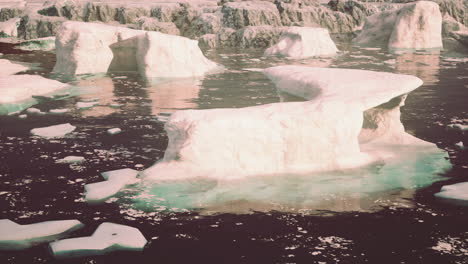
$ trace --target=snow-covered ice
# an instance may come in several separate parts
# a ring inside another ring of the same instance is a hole
[[[437,3],[426,1],[417,1],[417,2],[405,4],[400,9],[382,12],[368,17],[362,31],[356,38],[354,42],[359,45],[370,46],[387,46],[390,50],[399,49],[429,49],[442,48],[442,16]]]
[[[120,133],[123,131],[119,128],[110,128],[112,129],[108,129],[107,132],[109,135],[115,135]]]
[[[307,67],[301,66],[278,66],[263,71],[276,85],[279,90],[309,100],[305,102],[280,103],[236,109],[185,110],[174,113],[165,126],[170,140],[163,160],[143,172],[142,176],[154,180],[200,177],[213,177],[219,179],[243,178],[247,176],[286,173],[298,173],[340,170],[360,167],[371,163],[398,157],[397,147],[410,146],[431,153],[443,154],[434,144],[416,138],[405,132],[400,119],[400,106],[404,104],[405,94],[419,87],[423,83],[419,78],[406,75],[358,70]]]
[[[85,200],[89,203],[97,203],[102,202],[111,197],[117,193],[123,188],[127,185],[134,183],[137,181],[136,177],[139,172],[132,169],[126,168],[122,169],[100,173],[106,181],[89,184],[85,185]]]
[[[98,226],[98,227],[92,236],[66,239],[50,243],[50,248],[53,255],[57,258],[66,258],[90,256],[103,255],[117,251],[142,251],[147,242],[147,241],[141,232],[136,228],[128,226],[105,222]]]
[[[317,56],[324,56],[335,55],[338,50],[336,46],[330,37],[328,30],[323,28],[295,27],[291,27],[282,34],[278,43],[269,48],[265,51],[265,55],[280,55],[296,59]]]
[[[93,101],[89,102],[77,102],[76,104],[76,108],[81,109],[88,109],[93,107],[99,104],[99,102],[96,102]]]
[[[62,237],[84,226],[80,221],[76,220],[49,221],[26,225],[20,225],[8,219],[2,219],[0,222],[0,250],[22,250],[45,242],[49,242]]]
[[[18,64],[12,63],[11,61],[4,59],[0,59],[0,69],[1,69],[0,73],[0,77],[11,75],[12,75],[19,72],[28,70],[28,67]]]
[[[440,192],[436,193],[435,197],[441,200],[441,201],[457,205],[468,206],[468,182],[461,182],[463,183],[459,183],[451,185],[446,185],[441,188]]]
[[[57,160],[56,163],[66,164],[70,164],[81,163],[85,161],[85,158],[81,156],[67,156],[67,157]]]
[[[169,35],[157,32],[150,32],[100,24],[68,21],[64,23],[58,31],[56,44],[57,62],[54,68],[54,72],[69,75],[103,73],[110,71],[137,71],[145,78],[164,78],[200,76],[219,68],[220,66],[204,57],[196,41],[184,37]]]
[[[55,125],[47,127],[37,128],[32,129],[31,132],[32,135],[47,138],[52,138],[63,137],[67,134],[72,132],[77,128],[68,123],[65,124]]]
[[[65,88],[68,86],[63,83],[36,75],[12,75],[2,76],[0,75],[0,115],[11,112],[22,110],[32,105],[36,102],[33,96],[50,94]],[[19,70],[18,66],[13,66],[17,68],[13,71],[12,67],[8,67],[6,71],[12,70],[10,73]]]

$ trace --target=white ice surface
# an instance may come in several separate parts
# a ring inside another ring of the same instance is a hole
[[[25,249],[44,242],[49,242],[62,237],[65,235],[84,226],[80,221],[76,220],[50,221],[26,225],[20,225],[8,219],[2,219],[0,222],[0,250],[18,250]]]
[[[442,16],[437,3],[428,1],[418,1],[413,3],[409,3],[397,10],[387,11],[373,15],[367,18],[366,23],[362,31],[357,37],[354,42],[360,45],[369,46],[386,46],[390,49],[427,49],[442,48]]]
[[[105,172],[101,173],[102,176],[106,181],[89,184],[85,185],[85,200],[89,203],[97,203],[102,202],[111,197],[117,193],[123,188],[127,185],[137,182],[136,176],[138,175],[138,171],[127,168],[123,169]]]
[[[468,182],[461,182],[463,183],[459,183],[451,185],[446,185],[442,187],[440,192],[435,194],[435,197],[441,200],[442,201],[456,205],[459,205],[468,206]]]
[[[11,75],[7,76],[0,76],[0,104],[13,103],[18,102],[32,98],[32,96],[48,94],[65,88],[67,85],[63,83],[36,75]]]
[[[141,232],[137,229],[133,227],[105,222],[107,223],[102,223],[90,237],[84,237],[65,239],[50,243],[50,248],[53,255],[57,258],[65,258],[104,255],[116,251],[142,251],[147,242],[147,241]]]
[[[54,72],[68,75],[102,73],[110,71],[138,71],[144,78],[164,78],[201,76],[208,72],[216,69],[220,66],[204,57],[196,41],[184,37],[169,35],[157,32],[150,32],[100,24],[77,22],[64,22],[58,31],[56,44],[57,62],[54,68]]]
[[[38,136],[46,138],[54,138],[63,137],[67,134],[72,132],[77,128],[68,123],[65,124],[55,125],[47,127],[39,128],[35,128],[31,130],[31,134],[35,136]]]
[[[3,22],[0,22],[0,33],[3,33],[9,36],[10,37],[17,37],[18,34],[17,29],[18,25],[20,24],[21,18],[13,18]]]
[[[25,67],[25,66],[13,63],[11,61],[4,59],[0,59],[0,78],[6,76],[12,75],[19,72],[23,71],[28,70],[28,67]]]
[[[85,161],[85,158],[81,156],[68,156],[62,159],[57,160],[56,163],[67,164],[81,163]]]
[[[110,128],[112,129],[108,129],[107,132],[109,135],[115,135],[120,133],[123,131],[119,128]]]
[[[338,50],[336,46],[330,37],[328,30],[323,28],[295,27],[291,27],[282,34],[278,43],[269,48],[265,51],[265,55],[280,55],[296,59],[317,56],[324,56],[335,55]]]
[[[298,173],[340,170],[360,167],[370,163],[399,157],[391,146],[416,146],[431,152],[440,152],[435,145],[416,138],[406,133],[400,121],[400,106],[404,104],[405,94],[419,87],[423,83],[419,78],[406,75],[358,70],[325,68],[315,68],[300,66],[278,66],[263,71],[275,84],[279,90],[309,100],[305,102],[280,103],[236,109],[184,110],[173,113],[165,127],[169,137],[169,143],[163,160],[141,173],[150,180],[174,179],[200,177],[213,177],[219,179],[243,178],[247,176],[286,173]]]

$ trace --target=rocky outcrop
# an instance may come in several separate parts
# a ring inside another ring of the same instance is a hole
[[[3,22],[11,19],[14,18],[20,17],[23,14],[24,10],[25,9],[19,8],[0,8],[0,22]]]
[[[227,3],[223,6],[222,10],[223,14],[223,25],[231,28],[238,29],[242,28],[246,26],[258,26],[263,25],[278,26],[282,26],[280,14],[277,8],[273,3],[258,1],[246,1],[244,2],[233,2]]]
[[[148,31],[156,31],[167,34],[176,35],[180,35],[180,31],[179,30],[175,24],[171,22],[161,22],[154,18],[148,17],[142,17],[140,18],[139,18],[136,24],[137,24],[137,29]]]
[[[66,21],[66,19],[62,17],[33,16],[27,15],[22,17],[20,23],[18,27],[18,38],[27,40],[31,39],[42,38],[56,35],[58,29],[62,23]]]

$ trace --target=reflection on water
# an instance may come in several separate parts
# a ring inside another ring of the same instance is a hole
[[[419,54],[417,53],[407,53],[396,56],[396,71],[399,73],[413,75],[418,77],[422,79],[425,84],[436,84],[439,80],[440,58],[440,53],[438,52],[436,53]]]
[[[343,211],[367,211],[379,209],[383,206],[388,206],[395,203],[399,206],[411,206],[411,202],[402,199],[410,197],[416,189],[427,186],[442,178],[438,175],[449,168],[451,164],[446,160],[447,154],[442,151],[438,153],[426,152],[426,148],[416,147],[400,147],[397,151],[401,154],[400,158],[385,163],[375,164],[361,169],[323,173],[278,175],[250,177],[238,180],[224,181],[208,179],[193,179],[178,181],[143,182],[137,188],[137,193],[130,191],[127,196],[121,197],[121,202],[133,202],[136,208],[148,211],[161,210],[180,211],[197,209],[204,213],[246,213],[254,211],[266,211],[273,210],[291,212],[316,212],[320,210]]]
[[[114,103],[114,82],[112,78],[105,76],[104,77],[90,78],[79,80],[76,84],[83,92],[78,99],[81,102],[95,102],[98,104],[87,109],[83,109],[81,113],[83,117],[100,117],[109,115],[114,113],[119,110],[110,106]]]
[[[151,115],[157,115],[161,113],[170,112],[170,113],[181,109],[190,109],[197,108],[197,105],[194,101],[198,98],[202,83],[202,79],[195,79],[189,78],[187,79],[166,81],[156,84],[151,85],[145,88],[148,94],[149,99],[152,101],[151,110]]]

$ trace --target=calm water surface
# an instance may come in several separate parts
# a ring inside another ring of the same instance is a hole
[[[281,58],[264,58],[260,50],[219,50],[206,52],[209,58],[226,66],[228,71],[203,78],[147,83],[132,73],[111,73],[100,76],[84,76],[76,80],[68,80],[75,96],[53,101],[41,97],[35,106],[45,112],[54,109],[70,109],[66,114],[29,116],[24,120],[15,115],[0,117],[0,218],[8,218],[22,224],[44,221],[77,218],[87,226],[72,236],[89,236],[100,223],[107,221],[138,227],[150,242],[143,254],[123,254],[63,261],[52,260],[44,245],[22,252],[0,252],[0,263],[271,263],[468,263],[468,210],[438,203],[432,196],[443,185],[468,180],[468,151],[455,147],[455,143],[463,140],[468,147],[468,136],[445,130],[446,125],[454,123],[468,124],[468,64],[466,54],[421,52],[397,55],[381,50],[362,49],[343,44],[339,48],[344,51],[334,59],[324,58],[293,61]],[[311,177],[291,174],[282,179],[259,178],[226,186],[207,180],[157,186],[149,190],[155,196],[148,200],[135,186],[105,204],[90,206],[83,201],[83,185],[100,181],[99,172],[127,167],[142,170],[150,166],[164,155],[168,140],[163,128],[168,115],[177,110],[185,109],[236,108],[282,101],[273,84],[256,69],[284,64],[299,64],[322,67],[340,67],[384,71],[417,75],[426,83],[410,94],[402,111],[402,120],[408,132],[447,151],[452,168],[441,174],[435,173],[446,164],[434,164],[430,158],[408,155],[406,162],[412,166],[410,171],[399,163],[384,171],[374,167],[356,171]],[[62,76],[50,76],[56,55],[48,52],[20,52],[0,43],[2,58],[25,63],[31,67],[29,74],[39,74],[65,81]],[[46,140],[29,136],[29,129],[70,122],[78,128],[63,139]],[[78,165],[55,164],[55,160],[71,155],[86,157],[86,162]],[[97,101],[98,105],[89,109],[77,109],[76,102]],[[110,136],[105,131],[114,127],[122,128],[122,134]],[[201,196],[210,203],[192,203]]]

